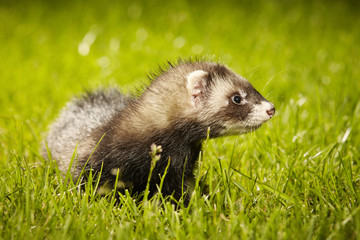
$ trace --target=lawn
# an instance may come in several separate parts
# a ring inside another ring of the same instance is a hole
[[[0,1],[0,239],[331,239],[360,239],[360,30],[360,4],[355,1],[287,1],[283,0],[243,1],[111,1],[25,1]],[[275,117],[254,133],[205,141],[196,176],[202,183],[196,185],[189,207],[176,208],[159,195],[139,203],[128,195],[121,197],[122,205],[116,205],[113,197],[99,198],[91,184],[80,191],[74,183],[65,184],[54,162],[44,160],[39,154],[39,148],[49,125],[69,99],[87,89],[117,85],[125,92],[134,91],[146,83],[146,75],[167,61],[191,56],[202,56],[225,64],[248,79],[264,96],[274,103],[277,111]]]

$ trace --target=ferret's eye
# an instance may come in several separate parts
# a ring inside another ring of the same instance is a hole
[[[241,103],[241,99],[240,95],[236,94],[234,95],[233,95],[231,99],[232,99],[233,103],[239,105]]]

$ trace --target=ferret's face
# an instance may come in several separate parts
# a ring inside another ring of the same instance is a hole
[[[221,126],[222,130],[218,133],[221,135],[234,135],[249,132],[257,129],[264,123],[273,117],[275,113],[274,105],[268,101],[245,79],[229,71],[221,75],[210,74],[207,72],[200,70],[189,75],[188,79],[194,77],[193,92],[192,99],[194,108],[199,109],[199,117],[202,121],[211,123],[215,122],[216,124]],[[199,81],[195,81],[195,79],[206,79]]]
[[[214,85],[210,91],[208,97],[208,107],[217,111],[212,111],[214,117],[218,119],[220,123],[224,128],[220,135],[230,135],[246,133],[257,129],[264,123],[273,117],[275,113],[274,105],[265,99],[259,92],[255,90],[251,84],[244,79],[239,78],[227,83],[219,81],[218,86]],[[216,99],[222,99],[216,104]]]

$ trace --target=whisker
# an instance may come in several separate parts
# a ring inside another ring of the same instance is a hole
[[[274,77],[269,78],[269,79],[265,85],[264,86],[262,90],[263,92],[267,86],[274,78],[280,74],[281,73],[286,71],[284,70],[282,70],[280,71],[273,76]]]
[[[252,71],[249,77],[247,78],[250,80],[253,74],[260,68],[261,64],[259,64],[257,65],[250,70]]]

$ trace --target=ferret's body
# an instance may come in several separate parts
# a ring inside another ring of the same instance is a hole
[[[193,181],[193,171],[201,149],[201,145],[209,132],[210,138],[245,133],[256,129],[272,117],[275,111],[273,105],[266,100],[252,87],[250,83],[220,64],[205,62],[187,62],[171,67],[154,79],[150,85],[139,98],[131,97],[125,97],[116,90],[100,91],[70,102],[53,125],[46,140],[53,159],[57,160],[60,170],[66,172],[69,166],[76,147],[76,159],[71,167],[73,178],[77,179],[83,168],[97,173],[101,172],[101,183],[113,188],[117,174],[119,178],[117,187],[130,189],[133,193],[145,190],[152,160],[150,154],[152,143],[161,147],[160,158],[152,172],[149,190],[151,194],[156,193],[160,179],[169,163],[162,189],[163,194],[181,198],[183,190],[187,190],[189,183]]]

